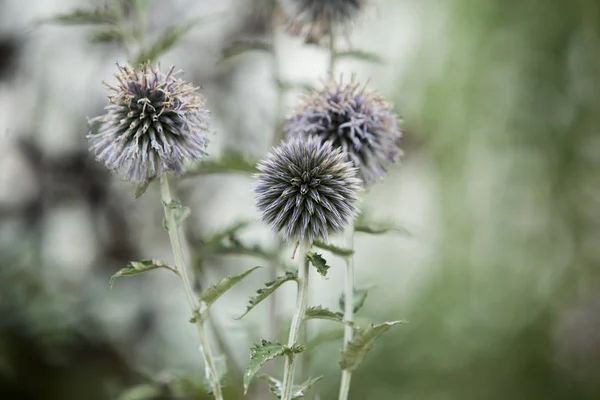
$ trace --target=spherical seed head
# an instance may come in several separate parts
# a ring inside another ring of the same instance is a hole
[[[281,0],[282,9],[292,23],[292,29],[296,34],[300,34],[307,30],[309,31],[306,33],[308,42],[318,42],[323,36],[329,32],[334,25],[347,26],[359,13],[364,7],[366,0]]]
[[[398,121],[390,106],[377,94],[367,92],[353,81],[347,84],[334,82],[323,89],[314,92],[308,96],[292,116],[286,120],[284,131],[289,137],[300,136],[318,137],[322,142],[329,141],[334,145],[341,148],[350,162],[359,169],[359,175],[365,185],[371,185],[384,175],[389,165],[397,161],[401,155],[400,142],[402,135]]]
[[[166,74],[146,63],[139,72],[128,66],[118,66],[119,71],[115,76],[118,82],[117,87],[104,83],[114,93],[109,96],[109,103],[105,109],[106,113],[89,121],[91,127],[98,126],[98,133],[89,133],[88,138],[98,161],[102,162],[108,168],[119,173],[127,180],[134,182],[145,182],[152,178],[158,178],[170,171],[182,175],[185,161],[198,161],[206,155],[205,150],[208,143],[208,111],[203,108],[205,100],[191,84],[177,77],[178,73],[172,66]]]
[[[258,181],[255,187],[255,199],[263,221],[268,224],[287,241],[297,241],[305,239],[312,241],[319,238],[326,240],[329,232],[340,232],[357,213],[357,205],[362,182],[356,176],[356,170],[345,158],[341,151],[330,144],[311,137],[307,138],[295,137],[282,143],[269,154],[265,160],[258,164]]]

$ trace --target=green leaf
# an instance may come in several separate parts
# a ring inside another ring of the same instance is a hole
[[[115,274],[110,278],[110,287],[112,288],[115,279],[119,277],[126,276],[131,276],[135,275],[156,269],[163,268],[170,270],[178,275],[180,275],[175,268],[168,265],[161,261],[157,260],[144,259],[138,262],[130,262],[128,266],[122,269]]]
[[[190,168],[186,172],[185,177],[191,177],[204,175],[238,173],[245,174],[252,174],[257,172],[256,166],[257,162],[243,154],[232,150],[227,150],[222,156],[215,160],[206,160]]]
[[[138,184],[137,183],[136,188],[134,194],[134,199],[138,199],[139,198],[144,194],[145,194],[151,183],[152,183],[153,179],[150,179],[146,181]]]
[[[183,221],[189,216],[191,212],[190,208],[184,206],[177,200],[172,200],[171,203],[165,204],[165,207],[173,211],[173,215],[177,226],[180,226]]]
[[[376,325],[372,325],[365,330],[355,335],[354,339],[348,343],[346,350],[342,353],[342,357],[340,361],[340,365],[343,370],[354,371],[362,362],[375,343],[375,340],[388,330],[395,325],[406,321],[391,321]]]
[[[317,319],[328,320],[342,323],[346,323],[344,321],[343,314],[338,312],[338,313],[332,311],[326,308],[322,308],[321,306],[316,306],[312,307],[309,307],[306,311],[304,319],[306,320],[313,319]]]
[[[270,295],[278,288],[285,283],[292,280],[297,281],[298,277],[297,272],[288,272],[283,276],[278,277],[273,281],[266,283],[264,288],[257,290],[257,295],[252,297],[249,301],[246,311],[239,317],[235,319],[238,320],[242,318],[255,307],[264,300]]]
[[[207,307],[209,307],[226,292],[253,272],[260,268],[262,268],[259,265],[246,271],[241,274],[233,276],[234,277],[228,276],[226,277],[216,284],[211,285],[204,293],[200,298],[201,301],[205,302]]]
[[[318,270],[316,271],[323,276],[326,276],[328,271],[330,267],[327,263],[325,259],[321,256],[321,254],[310,252],[306,252],[306,256],[314,267]]]
[[[225,386],[225,380],[227,376],[227,361],[224,355],[222,355],[214,358],[215,369],[218,376],[218,380],[221,387]],[[205,368],[205,373],[204,388],[207,393],[214,396],[214,389],[212,385],[212,381],[209,370]]]
[[[339,247],[317,240],[316,239],[313,243],[315,246],[328,251],[335,255],[345,258],[353,255],[356,252],[352,249],[347,249]]]
[[[162,389],[155,384],[142,384],[126,389],[123,393],[122,392],[116,400],[153,400],[159,397],[164,394]]]
[[[362,212],[357,219],[355,223],[355,232],[359,232],[377,235],[389,233],[396,233],[404,235],[411,236],[411,233],[406,229],[393,223],[386,222],[382,222],[368,221],[366,216]]]
[[[185,21],[179,24],[169,28],[153,43],[149,46],[141,50],[137,57],[134,60],[133,65],[137,66],[149,61],[150,62],[154,62],[167,52],[173,48],[181,39],[187,33],[201,21],[201,19],[195,19],[193,20]]]
[[[124,40],[123,32],[119,29],[114,27],[107,27],[109,28],[102,29],[98,31],[91,34],[89,40],[92,43],[110,43],[114,42],[118,43],[122,43]]]
[[[48,23],[62,25],[77,25],[100,24],[112,24],[118,22],[118,16],[111,8],[105,7],[107,8],[85,9],[76,9],[69,13],[56,15],[47,19],[41,20],[38,24]]]
[[[369,289],[360,289],[354,288],[353,300],[354,306],[354,313],[358,312],[365,302],[368,294]],[[341,310],[345,311],[345,294],[341,294],[339,301],[339,306]]]
[[[243,378],[244,393],[245,395],[253,378],[263,365],[272,359],[285,354],[285,348],[282,344],[270,342],[263,339],[260,344],[256,344],[251,349],[251,359]]]
[[[382,57],[375,53],[365,51],[357,50],[350,50],[336,53],[335,58],[339,60],[340,59],[351,59],[373,63],[381,64],[385,63]]]
[[[265,52],[269,53],[273,51],[273,48],[271,44],[264,41],[252,40],[239,40],[235,41],[223,50],[220,58],[219,63],[223,63],[227,62],[236,57],[252,52]]]
[[[311,378],[299,385],[293,385],[292,390],[292,399],[296,399],[303,398],[306,392],[317,382],[323,378],[320,376],[316,378]],[[267,381],[269,385],[270,390],[276,397],[281,398],[283,389],[283,383],[279,380],[265,374],[258,375],[258,377]]]

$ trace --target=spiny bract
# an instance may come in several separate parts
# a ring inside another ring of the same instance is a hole
[[[340,232],[357,213],[357,205],[362,182],[356,176],[356,169],[347,161],[340,150],[315,138],[304,138],[296,137],[284,142],[270,152],[267,158],[259,163],[255,193],[256,202],[263,221],[268,224],[287,241],[297,241],[305,239],[312,241],[318,238],[327,239],[328,232]]]
[[[399,146],[402,135],[398,121],[390,106],[377,94],[367,92],[353,81],[347,84],[342,84],[335,81],[321,89],[310,94],[291,117],[287,119],[284,128],[287,136],[316,136],[323,142],[331,141],[333,145],[341,148],[353,165],[359,169],[359,174],[365,185],[370,185],[383,176],[390,164],[396,162],[402,153]]]
[[[98,161],[102,162],[108,168],[119,173],[127,180],[135,182],[145,182],[152,178],[158,178],[170,170],[178,175],[183,173],[185,161],[197,161],[206,155],[205,150],[208,143],[208,111],[203,108],[205,100],[191,84],[177,77],[178,73],[172,66],[166,74],[148,64],[144,64],[139,72],[130,67],[117,65],[120,72],[114,75],[119,84],[115,87],[105,82],[105,86],[115,93],[109,96],[109,105],[105,108],[106,114],[89,120],[91,127],[98,126],[98,132],[89,134],[88,138]]]

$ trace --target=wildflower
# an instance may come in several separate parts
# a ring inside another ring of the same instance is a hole
[[[353,81],[346,85],[335,82],[309,95],[292,116],[286,120],[285,131],[287,136],[316,136],[322,141],[331,141],[333,145],[341,148],[350,162],[359,169],[359,174],[365,185],[370,185],[382,177],[390,164],[397,161],[402,152],[399,146],[402,135],[397,118],[393,113],[389,104],[376,94],[367,92]]]
[[[178,73],[172,66],[166,74],[148,64],[144,64],[139,72],[130,67],[118,65],[119,72],[115,76],[119,84],[115,87],[104,83],[114,94],[110,95],[105,114],[89,120],[90,125],[98,127],[98,133],[89,133],[88,138],[98,161],[102,162],[108,169],[118,172],[127,180],[134,182],[145,182],[152,178],[157,178],[170,171],[179,175],[183,173],[185,161],[197,161],[206,155],[205,150],[208,143],[208,111],[203,108],[205,100],[191,84],[177,77]]]
[[[255,187],[255,195],[257,206],[265,223],[270,224],[275,232],[279,232],[286,241],[295,241],[305,239],[312,241],[318,237],[326,240],[329,232],[340,232],[356,214],[361,182],[356,176],[356,169],[347,161],[340,149],[333,147],[329,142],[322,142],[316,138],[305,138],[295,137],[279,145],[258,166],[258,181]]]
[[[282,9],[292,24],[292,31],[298,35],[306,31],[307,41],[311,43],[316,43],[336,25],[344,26],[349,24],[362,9],[367,0],[281,0]]]

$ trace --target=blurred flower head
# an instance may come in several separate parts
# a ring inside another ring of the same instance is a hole
[[[292,32],[297,35],[303,35],[307,37],[307,42],[316,43],[332,29],[334,25],[344,26],[348,25],[364,7],[366,0],[280,0],[281,5],[283,10],[290,22]]]
[[[304,239],[311,241],[318,238],[327,239],[328,233],[341,231],[356,214],[361,186],[361,181],[356,176],[356,169],[346,160],[340,149],[312,137],[295,137],[278,145],[258,166],[258,181],[255,187],[255,195],[257,206],[261,213],[262,220],[272,226],[273,230],[280,233],[286,241],[296,241]]]
[[[301,136],[318,137],[322,142],[329,141],[334,145],[341,148],[349,161],[359,169],[359,174],[365,185],[370,185],[382,177],[390,164],[396,162],[402,153],[399,146],[402,135],[398,121],[390,106],[377,94],[367,92],[353,81],[345,85],[335,81],[308,96],[292,116],[286,120],[284,131],[288,137]]]
[[[144,64],[139,72],[128,66],[118,66],[119,71],[115,76],[118,82],[117,87],[104,83],[114,93],[109,96],[109,103],[105,109],[106,113],[89,121],[93,131],[87,136],[98,161],[102,162],[107,168],[120,174],[127,180],[134,182],[143,182],[153,178],[157,178],[170,171],[179,175],[183,173],[185,161],[197,161],[206,155],[205,150],[208,143],[208,111],[203,108],[205,100],[191,84],[177,77],[177,74],[172,66],[166,74],[148,64]],[[92,133],[96,127],[98,133]]]

